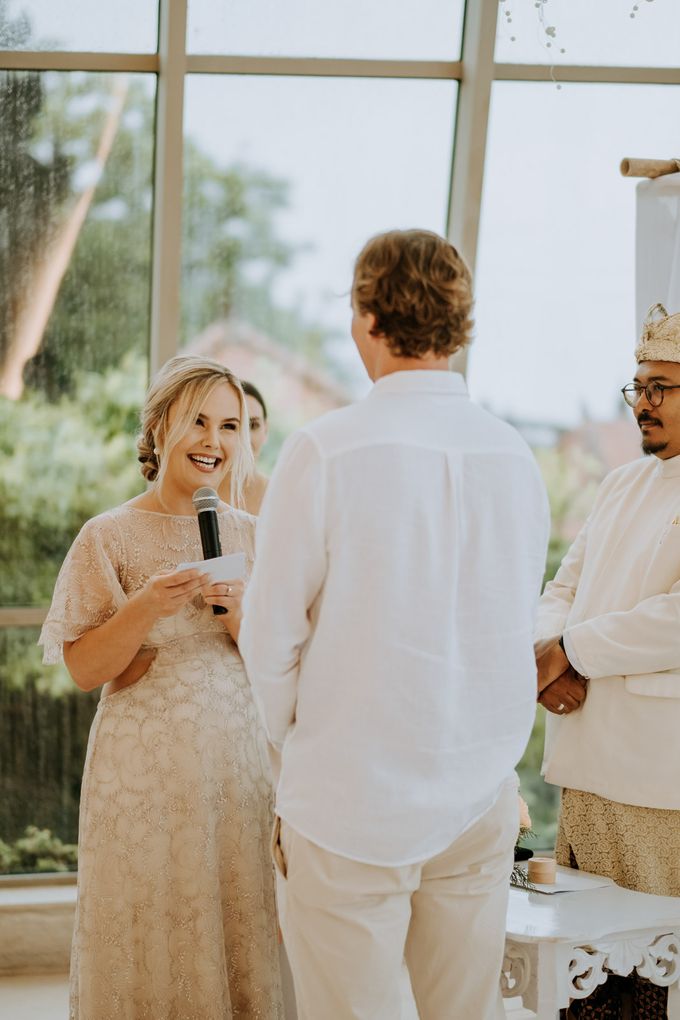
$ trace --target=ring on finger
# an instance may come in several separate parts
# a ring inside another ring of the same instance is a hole
[[[227,596],[231,595],[232,590],[231,586],[227,585],[226,588],[226,592]]]
[[[560,703],[557,708],[558,712],[563,713],[565,709],[565,707],[564,703]]]

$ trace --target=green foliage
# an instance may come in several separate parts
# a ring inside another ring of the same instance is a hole
[[[0,400],[0,555],[5,567],[0,577],[0,605],[46,604],[50,599],[56,574],[76,533],[85,521],[105,509],[120,504],[142,490],[144,484],[136,462],[135,431],[146,382],[146,370],[142,359],[129,354],[121,366],[102,375],[82,374],[75,377],[75,396],[52,403],[39,392],[30,393],[21,401]]]
[[[333,336],[309,322],[295,309],[279,307],[272,299],[277,275],[291,264],[300,249],[282,241],[275,231],[278,213],[288,207],[288,184],[257,169],[240,163],[222,170],[187,138],[185,142],[184,204],[182,254],[183,301],[182,306],[182,332],[187,342],[213,322],[234,316],[275,339],[283,347],[295,350],[311,364],[329,366],[332,362],[330,352]]]
[[[76,204],[89,182],[108,112],[118,92],[125,91],[125,104],[112,147],[65,274],[40,349],[23,370],[26,383],[56,401],[73,389],[78,371],[101,371],[118,364],[129,351],[144,352],[148,344],[154,107],[151,76],[119,76],[88,73],[12,72],[0,76],[1,125],[0,146],[0,210],[7,244],[0,243],[0,364],[12,355],[12,340],[20,309],[32,299],[39,269],[51,254],[50,243],[72,219]],[[211,323],[235,313],[318,364],[325,362],[331,337],[303,320],[296,310],[277,308],[272,299],[276,275],[290,264],[297,250],[276,234],[277,214],[288,205],[288,184],[260,170],[240,164],[223,169],[187,138],[184,151],[185,176],[182,258],[183,287],[182,334],[189,340]]]
[[[40,693],[45,693],[54,698],[74,691],[74,684],[64,664],[45,666],[42,662],[42,649],[37,643],[37,632],[32,628],[1,628],[0,633],[0,706],[4,695],[13,691],[25,691],[33,687]],[[0,721],[0,734],[3,725]]]
[[[0,279],[3,285],[0,300],[0,364],[8,356],[12,343],[14,322],[19,309],[28,296],[27,290],[36,256],[48,243],[53,231],[52,205],[63,201],[67,192],[70,161],[56,146],[42,159],[35,158],[31,125],[44,103],[44,87],[39,73],[0,71],[0,190]],[[0,27],[4,8],[0,7]]]
[[[53,256],[52,242],[74,218],[76,203],[90,183],[114,91],[126,91],[125,109],[116,130],[113,148],[106,164],[65,276],[38,355],[26,368],[25,380],[57,399],[71,388],[76,370],[101,369],[118,362],[128,350],[143,351],[147,345],[154,103],[152,77],[45,72],[7,71],[0,73],[0,250],[0,367],[10,358],[21,358],[14,349],[15,332],[22,310],[34,300],[40,272]],[[0,0],[0,45],[30,47],[32,26],[25,14],[10,20],[6,0]]]
[[[145,79],[75,73],[44,75],[45,101],[33,124],[33,146],[43,150],[55,148],[68,153],[70,170],[68,196],[53,195],[49,212],[56,227],[65,224],[89,178],[109,108],[119,90],[125,92],[125,106],[109,155],[60,288],[58,299],[49,321],[40,350],[24,370],[26,383],[56,399],[73,390],[75,374],[84,370],[99,371],[118,364],[128,351],[144,352],[148,344],[154,106],[152,90]],[[23,284],[30,284],[31,274],[28,270]]]
[[[515,859],[510,878],[510,884],[516,886],[527,889],[532,889],[534,884],[529,881],[527,870],[522,865],[525,857],[518,857],[518,850],[521,851],[527,842],[535,838],[536,835],[532,828],[521,825],[515,847]]]
[[[23,836],[9,844],[0,839],[0,873],[53,872],[73,871],[77,869],[77,845],[64,843],[47,829],[40,829],[35,826],[27,826]]]
[[[221,170],[189,140],[185,147],[184,222],[182,256],[185,299],[183,306],[183,332],[189,337],[214,321],[227,318],[233,310],[236,297],[253,265],[271,282],[277,271],[289,265],[293,250],[277,238],[273,229],[276,213],[287,205],[287,184],[243,165]]]

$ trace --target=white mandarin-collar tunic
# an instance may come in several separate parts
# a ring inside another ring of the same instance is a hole
[[[553,582],[547,585],[539,607],[537,638],[540,642],[564,633],[565,651],[575,668],[590,679],[584,707],[562,718],[550,714],[544,769],[548,782],[585,791],[625,804],[680,810],[680,542],[680,456],[663,461],[650,456],[613,471],[603,482],[589,518],[567,554]]]
[[[380,865],[399,865],[423,860],[443,850],[491,804],[523,752],[534,719],[536,680],[532,635],[549,529],[545,490],[530,450],[514,430],[470,402],[462,376],[444,371],[396,372],[380,379],[365,399],[314,421],[288,440],[270,483],[257,531],[255,568],[245,598],[244,618],[239,643],[271,743],[282,749],[282,769],[277,794],[276,812],[307,839],[342,856]]]

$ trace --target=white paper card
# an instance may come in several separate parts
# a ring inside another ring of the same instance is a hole
[[[556,874],[556,880],[554,884],[532,883],[529,891],[547,894],[553,894],[567,892],[578,892],[586,890],[616,884],[610,878],[559,866],[558,864]],[[526,862],[522,862],[519,866],[526,872],[527,867]]]
[[[237,552],[210,559],[194,562],[186,562],[178,565],[177,570],[196,568],[209,574],[213,583],[224,582],[244,578],[246,565],[244,552]]]

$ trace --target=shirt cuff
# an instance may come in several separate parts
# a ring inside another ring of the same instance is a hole
[[[578,674],[587,679],[589,678],[577,653],[574,647],[574,643],[568,632],[564,632],[560,640],[561,646],[570,664]]]

